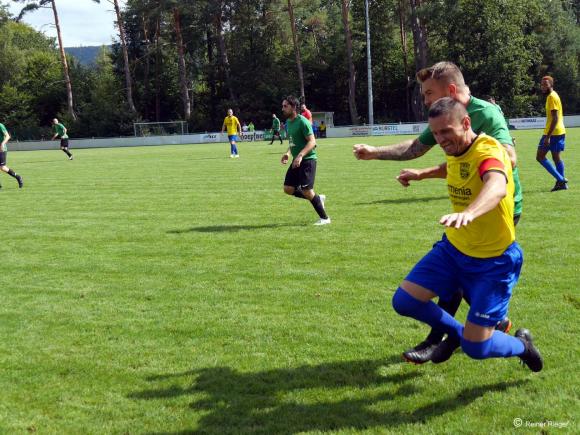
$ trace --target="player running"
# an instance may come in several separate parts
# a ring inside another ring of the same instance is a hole
[[[286,174],[284,184],[284,193],[310,201],[320,218],[314,225],[329,225],[331,221],[325,210],[325,195],[319,195],[315,193],[314,186],[317,162],[316,143],[311,124],[307,119],[297,113],[299,105],[298,98],[290,96],[283,100],[282,111],[286,118],[290,144],[288,150],[281,158],[281,164],[287,164],[292,154],[293,160]]]
[[[484,132],[499,141],[506,149],[512,163],[514,183],[514,223],[518,222],[522,212],[522,194],[517,164],[517,158],[505,119],[493,104],[471,96],[462,74],[458,67],[450,62],[441,62],[419,71],[416,76],[420,83],[425,105],[429,108],[435,101],[443,97],[450,97],[461,103],[466,109],[470,117],[472,129],[477,133]],[[409,160],[419,157],[436,145],[437,141],[428,127],[418,138],[387,147],[372,147],[362,144],[355,145],[353,149],[356,158],[363,160],[379,159],[384,160]],[[439,363],[448,360],[460,343],[452,337],[442,341],[445,334],[441,331],[432,330],[424,341],[403,353],[404,358],[410,362],[419,364],[431,361]],[[445,178],[447,174],[446,162],[438,166],[421,170],[411,169],[404,169],[397,178],[404,186],[408,186],[410,181],[428,178]],[[452,315],[456,314],[462,299],[460,291],[448,300],[439,300],[438,305]],[[504,319],[496,325],[499,330],[509,331],[511,323],[508,319]]]
[[[51,140],[60,139],[60,149],[67,155],[69,160],[73,160],[73,156],[69,150],[69,138],[66,127],[61,123],[59,123],[58,119],[54,118],[52,122],[53,124],[53,128],[54,134]]]
[[[3,136],[2,141],[0,144],[0,170],[6,173],[16,179],[18,183],[19,188],[23,188],[23,181],[21,176],[17,174],[11,169],[6,165],[7,157],[7,144],[11,137],[3,123],[0,123],[0,132]]]
[[[506,316],[513,288],[518,281],[523,261],[522,251],[515,240],[515,227],[513,221],[513,182],[511,162],[505,149],[497,140],[483,133],[477,135],[471,128],[471,120],[464,105],[452,98],[446,97],[434,102],[429,111],[429,127],[446,155],[448,195],[453,207],[453,212],[442,217],[439,222],[446,227],[443,237],[415,266],[394,294],[392,304],[396,312],[428,324],[434,329],[445,331],[453,340],[459,342],[464,353],[474,359],[519,357],[533,372],[540,372],[543,367],[542,357],[534,345],[529,330],[519,329],[513,337],[494,328]],[[437,296],[444,299],[452,297],[460,289],[466,293],[471,303],[465,326],[430,300]]]

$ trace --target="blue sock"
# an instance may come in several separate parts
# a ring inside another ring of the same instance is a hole
[[[235,144],[233,144],[233,154],[237,155],[238,153],[237,145]]]
[[[556,162],[556,168],[559,173],[560,173],[563,178],[565,178],[564,167],[564,163],[561,159],[557,164]]]
[[[230,152],[232,155],[236,153],[234,153],[235,146],[234,144],[230,143]]]
[[[399,287],[393,296],[392,303],[393,307],[398,314],[416,319],[427,324],[436,329],[444,331],[450,335],[457,338],[461,337],[463,332],[463,325],[452,316],[431,301],[425,303],[420,301],[409,295],[406,291]]]
[[[556,180],[560,182],[564,180],[563,176],[561,175],[547,158],[543,158],[545,159],[539,163],[556,179]]]
[[[506,358],[523,354],[525,350],[524,344],[518,339],[500,331],[494,331],[494,333],[490,339],[482,342],[474,342],[461,338],[461,346],[464,353],[474,359],[498,358],[501,357]]]

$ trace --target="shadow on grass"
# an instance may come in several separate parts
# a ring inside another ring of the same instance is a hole
[[[524,196],[535,195],[543,194],[550,195],[556,195],[559,193],[555,192],[551,192],[552,187],[554,187],[552,183],[544,188],[541,188],[527,189],[523,191],[524,198],[526,197]]]
[[[434,196],[430,197],[421,197],[417,198],[417,197],[406,198],[386,199],[375,201],[363,203],[357,203],[354,205],[364,205],[387,204],[398,204],[415,203],[437,201],[447,200],[450,198],[447,196]]]
[[[65,155],[64,158],[57,159],[51,160],[44,160],[26,161],[18,162],[19,167],[20,166],[25,165],[31,165],[43,163],[51,163],[58,162],[67,161],[68,159]]]
[[[376,428],[396,428],[402,425],[427,422],[432,418],[466,407],[475,400],[491,392],[501,392],[520,385],[525,381],[509,381],[463,389],[456,395],[413,409],[406,409],[398,403],[401,399],[418,394],[430,394],[417,388],[415,380],[422,376],[423,372],[409,368],[393,374],[381,373],[382,369],[397,364],[404,364],[398,355],[388,359],[342,362],[250,373],[240,373],[228,367],[219,367],[196,370],[182,373],[154,376],[147,379],[152,382],[165,381],[182,377],[194,377],[194,383],[189,389],[177,386],[142,391],[129,395],[131,399],[154,400],[169,399],[186,395],[196,396],[196,400],[190,404],[191,409],[201,412],[197,429],[172,433],[267,434],[271,433],[292,434],[305,431],[328,431]],[[314,392],[308,393],[306,401],[300,392],[308,389],[325,390],[320,393]],[[338,400],[327,399],[333,396],[342,398]],[[385,400],[389,402],[387,410],[384,405]],[[294,393],[300,397],[288,397]]]
[[[281,223],[277,224],[249,225],[223,225],[205,226],[193,227],[186,229],[176,230],[172,230],[166,232],[172,234],[181,234],[194,232],[205,233],[234,232],[252,230],[295,227],[304,226],[297,224],[284,224]]]
[[[190,158],[180,159],[183,161],[192,161],[211,160],[229,160],[229,157],[202,157],[198,158]]]

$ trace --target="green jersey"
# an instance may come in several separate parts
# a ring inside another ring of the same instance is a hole
[[[313,134],[312,126],[308,120],[301,115],[297,115],[294,120],[287,119],[287,126],[290,142],[290,149],[294,159],[303,150],[307,143],[307,137]],[[317,159],[316,148],[315,146],[307,155],[303,156],[303,160]]]
[[[511,136],[505,119],[500,109],[491,103],[471,96],[467,108],[467,112],[471,119],[471,126],[475,133],[484,133],[498,140],[501,144],[505,144],[513,146],[513,140]],[[521,185],[519,178],[519,170],[515,167],[513,172],[514,188],[514,215],[520,215],[522,212],[522,203],[523,197]],[[426,128],[419,137],[419,141],[424,145],[433,146],[437,144],[437,142],[429,128]]]
[[[483,133],[494,138],[502,144],[513,145],[513,141],[504,118],[494,105],[483,100],[471,96],[470,101],[467,107],[467,112],[471,120],[471,124],[472,128],[476,134]],[[432,146],[438,144],[430,130],[427,127],[419,137],[419,140],[422,144]]]
[[[1,123],[0,124],[0,132],[2,136],[2,137],[0,140],[1,143],[4,139],[4,138],[8,133],[8,132],[5,126]],[[0,151],[3,152],[7,151],[7,147],[5,144]]]
[[[275,131],[280,131],[280,120],[277,118],[273,118],[272,129]]]
[[[248,129],[250,132],[254,132],[255,131],[255,127],[253,123],[249,123],[251,124],[248,124]]]
[[[60,123],[53,125],[53,130],[58,137],[62,139],[68,139],[68,135],[66,133],[66,129],[64,125]]]

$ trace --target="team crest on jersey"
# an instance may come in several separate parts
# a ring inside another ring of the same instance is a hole
[[[467,179],[469,176],[470,164],[466,162],[461,162],[460,165],[460,177],[463,179]]]

